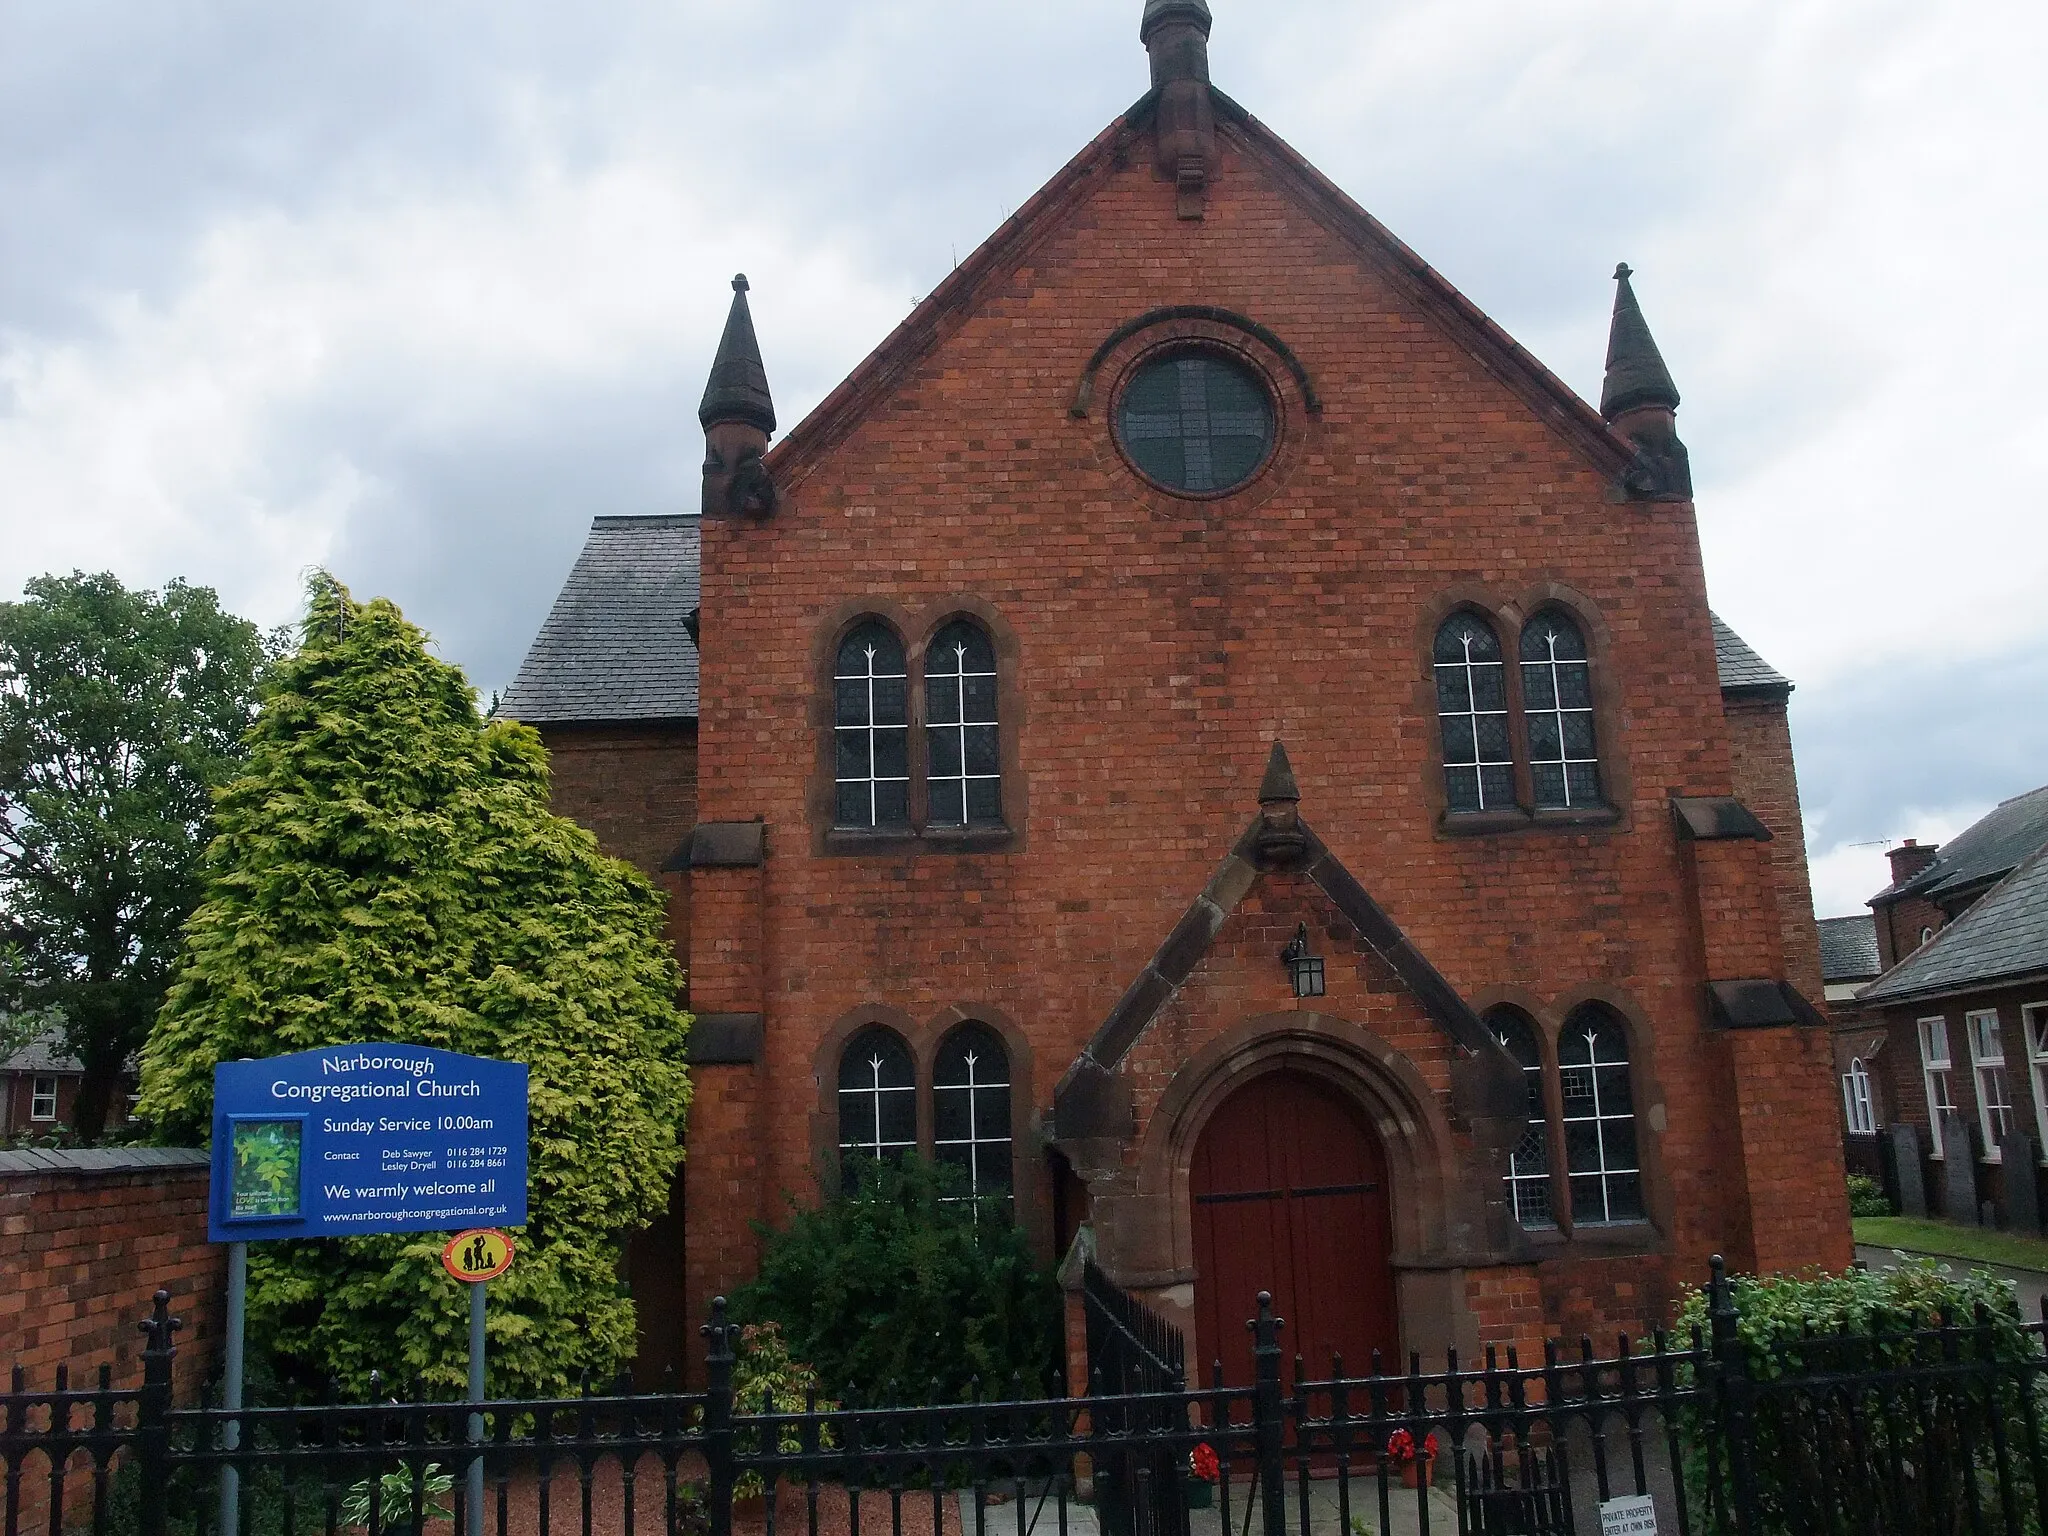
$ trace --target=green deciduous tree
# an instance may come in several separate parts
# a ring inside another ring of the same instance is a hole
[[[32,579],[23,601],[0,604],[0,974],[6,1008],[56,1019],[84,1072],[73,1128],[86,1141],[99,1137],[126,1059],[140,1047],[162,997],[183,924],[199,896],[196,866],[206,842],[213,792],[231,776],[242,757],[241,737],[255,713],[267,642],[255,626],[221,610],[215,592],[175,581],[159,592],[128,590],[110,574]]]
[[[635,1315],[619,1278],[619,1239],[666,1206],[688,1097],[678,973],[665,933],[663,896],[632,867],[602,855],[590,834],[550,812],[547,757],[530,727],[482,718],[461,671],[430,656],[423,635],[385,600],[359,605],[330,577],[315,578],[301,648],[282,662],[250,741],[248,769],[219,798],[204,901],[189,921],[187,949],[145,1054],[142,1110],[173,1136],[207,1135],[214,1063],[360,1041],[416,1044],[524,1062],[530,1069],[530,1216],[513,1270],[491,1285],[492,1391],[560,1392],[583,1370],[610,1373],[632,1350]],[[465,1377],[465,1295],[439,1268],[440,1234],[258,1244],[250,1256],[250,1331],[271,1344],[285,1373],[307,1382],[331,1376],[359,1390],[371,1369],[452,1389]]]

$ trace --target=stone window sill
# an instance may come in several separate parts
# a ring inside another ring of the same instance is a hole
[[[925,853],[974,853],[1007,850],[1016,840],[1016,832],[1006,825],[988,825],[929,827],[920,831],[913,829],[832,828],[825,835],[825,852],[835,855],[895,855]]]
[[[1548,829],[1593,828],[1613,825],[1621,820],[1619,809],[1602,806],[1525,810],[1519,807],[1497,810],[1443,812],[1439,824],[1441,832],[1453,836],[1480,836]]]

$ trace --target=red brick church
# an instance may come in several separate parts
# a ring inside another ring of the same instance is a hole
[[[920,1147],[1013,1207],[1050,1262],[1085,1232],[1102,1267],[1188,1327],[1193,1357],[1240,1369],[1252,1293],[1268,1287],[1310,1361],[1653,1323],[1715,1250],[1746,1271],[1849,1261],[1839,1125],[1785,707],[1791,687],[1710,613],[1675,388],[1621,268],[1601,407],[1591,408],[1330,181],[1210,82],[1205,0],[1148,0],[1141,19],[1152,84],[782,439],[741,279],[700,413],[707,440],[701,516],[600,518],[504,704],[547,737],[560,808],[665,882],[694,1012],[695,1101],[675,1208],[633,1255],[651,1355],[663,1355],[756,1261],[752,1223],[835,1186],[842,1154]]]

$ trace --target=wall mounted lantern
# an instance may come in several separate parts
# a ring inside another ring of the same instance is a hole
[[[1323,958],[1309,954],[1309,937],[1306,923],[1301,923],[1293,938],[1280,954],[1280,959],[1290,973],[1295,997],[1301,998],[1325,995],[1325,963]]]

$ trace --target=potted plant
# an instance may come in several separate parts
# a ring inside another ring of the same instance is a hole
[[[1430,1487],[1433,1481],[1433,1464],[1439,1449],[1438,1436],[1433,1432],[1428,1433],[1419,1450],[1411,1432],[1404,1428],[1396,1430],[1386,1443],[1387,1458],[1397,1466],[1403,1488]]]
[[[1220,1478],[1220,1460],[1212,1446],[1204,1442],[1195,1445],[1189,1453],[1187,1469],[1183,1480],[1184,1496],[1184,1507],[1188,1509],[1206,1509],[1211,1507],[1215,1485]]]

